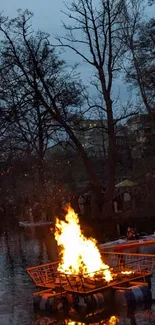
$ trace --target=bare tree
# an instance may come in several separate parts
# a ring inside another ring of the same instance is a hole
[[[143,21],[144,9],[145,1],[140,0],[136,1],[128,0],[124,7],[124,21],[122,27],[122,38],[124,41],[126,48],[126,54],[124,63],[124,67],[126,74],[126,80],[134,86],[138,88],[140,96],[145,107],[155,126],[154,117],[154,97],[155,99],[154,86],[155,83],[154,78],[154,73],[155,69],[154,62],[154,47],[155,41],[154,34],[155,36],[154,24],[155,24],[154,20],[147,21]]]
[[[114,110],[113,104],[112,89],[113,81],[118,71],[121,58],[124,52],[123,49],[123,44],[120,35],[120,23],[124,6],[124,1],[120,0],[113,0],[97,1],[95,4],[93,0],[81,0],[77,1],[73,1],[69,7],[67,6],[66,16],[74,23],[70,25],[63,24],[66,31],[66,36],[62,38],[56,37],[59,42],[60,46],[66,47],[72,50],[77,54],[94,69],[95,80],[94,83],[104,103],[102,109],[107,118],[108,140],[108,175],[107,198],[108,202],[112,203],[113,194],[115,182],[115,175],[117,154],[116,149],[116,140],[114,126],[113,110]],[[94,106],[94,112],[95,110],[95,104]]]
[[[41,113],[42,117],[50,115],[52,121],[59,125],[69,137],[74,144],[83,161],[87,171],[96,191],[100,192],[101,187],[99,178],[96,174],[86,152],[74,132],[73,125],[71,121],[74,114],[81,106],[83,102],[83,88],[74,74],[65,71],[65,66],[63,61],[59,59],[55,51],[50,44],[48,35],[42,32],[34,33],[31,24],[32,15],[29,11],[23,12],[20,11],[18,16],[16,19],[10,20],[1,17],[0,31],[3,36],[3,40],[1,42],[1,56],[0,61],[1,65],[0,70],[9,87],[11,93],[12,92],[19,87],[18,98],[17,102],[14,104],[17,110],[19,102],[24,100],[31,109],[35,97],[36,104],[35,109],[39,105],[42,109]],[[5,87],[4,97],[6,96],[7,90]]]
[[[0,89],[2,101],[3,109],[1,110],[5,112],[3,119],[8,122],[7,127],[3,133],[3,137],[6,141],[6,143],[9,138],[15,151],[28,153],[26,154],[29,155],[33,154],[37,158],[38,162],[38,175],[40,184],[44,186],[45,185],[44,172],[44,160],[46,152],[49,147],[49,141],[53,145],[55,145],[55,134],[59,127],[57,123],[52,123],[50,114],[45,114],[44,110],[38,102],[35,96],[31,99],[29,95],[29,90],[26,91],[25,86],[19,82],[14,80],[14,76],[12,76],[9,68],[9,76],[6,72],[4,65],[1,74],[1,85]],[[12,80],[13,82],[14,87],[12,87]]]

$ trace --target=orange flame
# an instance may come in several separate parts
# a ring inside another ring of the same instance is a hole
[[[69,274],[84,274],[88,273],[87,276],[93,278],[94,272],[98,271],[98,274],[102,276],[107,281],[112,281],[112,276],[108,265],[105,265],[102,260],[101,255],[98,248],[96,244],[97,244],[96,240],[92,238],[88,239],[82,234],[79,222],[78,216],[69,205],[67,208],[67,213],[65,217],[65,221],[62,221],[56,218],[56,225],[55,238],[58,244],[61,248],[61,262],[59,263],[58,270],[59,272],[63,272]]]
[[[107,324],[112,325],[116,325],[118,323],[119,319],[119,318],[115,316],[111,316],[109,320],[109,323]]]
[[[117,325],[119,321],[119,318],[115,316],[111,316],[109,320],[107,321],[102,320],[98,323],[93,323],[90,325],[100,325],[98,324],[107,325]],[[85,325],[86,323],[77,322],[75,321],[68,320],[64,322],[66,323],[64,324],[69,325]]]
[[[133,273],[133,271],[122,271],[121,274],[124,275],[129,275]]]

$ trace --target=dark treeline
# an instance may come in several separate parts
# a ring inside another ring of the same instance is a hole
[[[93,6],[93,0],[79,0],[78,6],[74,0],[66,10],[66,15],[71,22],[69,25],[63,24],[66,31],[66,37],[55,36],[54,46],[51,42],[51,37],[43,31],[33,31],[33,17],[32,12],[19,10],[16,18],[11,19],[1,15],[0,20],[0,154],[0,172],[1,210],[9,209],[9,203],[14,205],[14,215],[21,216],[22,212],[36,202],[40,202],[41,206],[39,211],[44,212],[45,206],[49,217],[54,216],[58,207],[63,206],[63,202],[74,200],[83,190],[92,189],[95,205],[94,214],[111,218],[113,214],[113,201],[116,181],[119,177],[129,175],[133,178],[142,180],[148,173],[154,173],[154,130],[155,124],[154,113],[155,65],[154,67],[155,20],[145,17],[146,7],[154,3],[138,0],[114,0],[98,1],[98,5]],[[63,54],[59,55],[59,47],[76,54],[92,68],[91,92],[83,82],[76,66],[69,68],[63,58]],[[129,92],[133,87],[137,92],[136,99],[126,101],[127,105],[120,104],[121,100],[113,90],[113,85],[121,75],[130,87]],[[147,119],[140,120],[136,132],[129,126],[133,118],[145,115]],[[151,128],[149,135],[144,132],[146,124]],[[96,149],[100,141],[100,149]],[[103,186],[105,195],[103,200]],[[141,163],[142,167],[137,166]]]

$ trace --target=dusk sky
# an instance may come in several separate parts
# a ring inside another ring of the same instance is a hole
[[[63,0],[28,0],[26,1],[22,0],[1,0],[1,9],[4,15],[8,15],[10,18],[15,16],[17,9],[21,8],[22,9],[28,9],[34,13],[33,24],[33,29],[40,29],[49,33],[52,37],[52,34],[56,34],[63,35],[64,31],[62,27],[62,20],[66,20],[66,16],[65,18],[64,14],[60,11],[65,9],[64,2]],[[123,80],[122,82],[120,77],[114,84],[113,91],[115,95],[120,94],[121,100],[126,101],[128,97],[128,93]],[[85,83],[87,83],[92,73],[90,66],[83,62],[81,62],[80,70],[82,74],[82,78]],[[79,57],[70,51],[64,56],[68,64],[72,64],[79,61]],[[153,17],[155,13],[155,6],[153,6],[148,8],[147,13],[148,16]],[[72,1],[68,0],[68,3]],[[131,92],[130,95],[131,97]]]

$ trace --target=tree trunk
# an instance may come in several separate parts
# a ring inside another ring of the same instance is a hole
[[[113,197],[115,184],[116,164],[116,139],[114,125],[113,114],[112,105],[112,101],[110,96],[111,88],[107,89],[106,87],[106,83],[103,70],[101,67],[98,71],[99,75],[99,79],[101,83],[102,91],[106,106],[107,115],[108,127],[108,151],[107,170],[108,182],[107,186],[107,190],[105,200],[104,211],[104,215],[107,217],[111,217],[113,214]],[[113,76],[109,76],[110,79]]]
[[[38,178],[40,185],[45,186],[45,182],[44,171],[44,167],[43,158],[41,157],[39,157],[38,162]]]
[[[116,139],[114,125],[112,109],[112,102],[110,98],[109,97],[106,103],[107,107],[108,131],[108,152],[107,171],[108,176],[107,193],[106,198],[107,206],[106,213],[108,217],[111,217],[113,214],[113,197],[115,185],[116,164]]]
[[[39,140],[38,157],[38,176],[39,182],[41,186],[45,187],[45,183],[44,170],[44,142],[43,131],[43,127],[40,112],[40,108],[38,107],[37,106],[38,123],[38,134]]]

